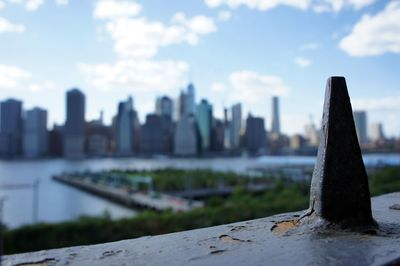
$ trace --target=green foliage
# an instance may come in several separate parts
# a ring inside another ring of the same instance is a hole
[[[386,167],[375,172],[371,174],[369,182],[371,195],[375,196],[376,195],[384,194],[392,192],[400,191],[400,167],[396,166],[389,166],[391,167]]]
[[[6,231],[4,235],[5,250],[7,254],[71,246],[93,244],[135,238],[147,235],[155,235],[223,224],[268,216],[279,213],[301,210],[307,208],[309,200],[309,182],[291,182],[287,179],[279,178],[274,181],[270,178],[270,182],[274,182],[274,188],[261,193],[249,193],[239,184],[232,181],[237,186],[233,194],[228,199],[216,198],[210,198],[207,202],[206,207],[197,209],[182,213],[145,211],[134,217],[112,221],[107,213],[98,218],[88,217],[83,217],[76,221],[56,224],[39,224]],[[387,167],[372,174],[370,180],[371,194],[376,195],[400,190],[400,167]],[[183,185],[175,180],[183,180],[185,174],[180,170],[168,169],[166,173],[162,170],[158,170],[153,176],[161,179],[170,177],[171,181],[157,184],[164,189],[178,189]],[[200,186],[206,186],[210,184],[207,178],[208,173],[215,177],[215,173],[208,171],[203,171],[203,177],[196,184]],[[227,180],[237,180],[237,175],[228,172]]]

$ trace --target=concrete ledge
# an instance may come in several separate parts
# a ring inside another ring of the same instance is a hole
[[[290,220],[299,216],[302,212],[277,215],[266,218],[207,228],[157,236],[134,239],[96,245],[74,247],[5,256],[3,260],[4,265],[131,265],[383,265],[393,263],[400,263],[400,210],[398,206],[400,202],[400,192],[372,198],[373,216],[380,226],[376,234],[336,231],[290,234],[278,234],[270,231],[277,221]]]

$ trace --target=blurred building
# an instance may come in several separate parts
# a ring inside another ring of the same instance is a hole
[[[190,83],[187,88],[186,101],[186,113],[189,115],[193,114],[194,115],[196,110],[195,99],[195,88],[193,84],[191,83]]]
[[[22,102],[18,100],[13,99],[9,99],[0,103],[0,156],[5,157],[13,157],[21,155],[22,149],[22,131],[23,127],[22,112]]]
[[[171,152],[172,136],[172,123],[171,118],[167,115],[150,114],[146,116],[146,121],[141,130],[142,134],[141,141],[141,145],[140,149],[142,153],[147,154],[167,154]]]
[[[356,130],[358,138],[360,145],[363,145],[368,143],[367,121],[367,113],[364,111],[354,111],[353,113]]]
[[[48,151],[48,142],[47,119],[47,111],[43,109],[37,107],[27,111],[24,122],[23,150],[24,156],[28,158],[35,158],[47,155]]]
[[[103,117],[102,112],[98,120],[91,121],[86,124],[86,139],[87,141],[86,146],[87,152],[89,156],[100,157],[106,156],[111,154],[112,150],[112,141],[114,137],[113,131],[111,127],[104,125],[103,121]]]
[[[173,102],[169,97],[165,96],[157,98],[156,103],[156,114],[160,115],[161,116],[166,116],[172,119],[173,115]]]
[[[224,150],[229,150],[231,146],[231,140],[230,135],[231,137],[230,130],[230,121],[228,117],[228,109],[226,108],[224,108],[224,143]]]
[[[290,148],[294,151],[296,152],[301,150],[305,145],[305,140],[303,136],[299,134],[294,134],[290,139]]]
[[[224,121],[218,120],[219,119],[214,119],[214,121],[211,133],[211,148],[213,151],[220,152],[224,151],[225,131],[225,125]]]
[[[383,131],[383,127],[382,123],[372,123],[370,126],[370,137],[371,141],[377,142],[375,141],[381,141],[385,140],[385,136]]]
[[[205,151],[209,150],[211,146],[211,138],[212,126],[213,114],[212,105],[209,104],[207,100],[203,99],[197,107],[196,112],[196,117],[200,135],[201,136],[202,150]]]
[[[133,100],[131,96],[125,101],[119,103],[118,109],[118,113],[116,117],[115,125],[116,131],[115,136],[116,134],[116,154],[122,156],[128,156],[133,154],[135,142],[134,143],[135,133],[135,126],[137,119],[137,115],[133,108]]]
[[[56,124],[54,124],[52,129],[49,131],[48,136],[48,154],[53,157],[61,157],[63,154],[63,130],[64,132],[63,126],[60,126]]]
[[[66,120],[64,128],[64,144],[63,148],[64,156],[68,158],[80,158],[84,156],[85,130],[85,95],[78,89],[72,89],[67,92],[66,97]]]
[[[193,156],[198,154],[199,150],[200,143],[198,131],[197,126],[195,119],[192,115],[186,115],[181,117],[177,124],[174,137],[174,154],[180,156]]]
[[[272,98],[272,112],[271,129],[271,133],[274,134],[279,135],[280,133],[280,122],[279,103],[279,98],[275,96],[273,97]]]
[[[310,123],[305,126],[305,137],[307,141],[309,146],[314,147],[315,147],[319,146],[320,138],[320,133],[317,129],[314,123],[311,121]]]
[[[244,138],[245,136],[245,146],[247,151],[251,154],[264,154],[266,151],[266,132],[265,128],[264,119],[259,117],[254,117],[250,114],[249,114],[247,119],[246,120],[246,128]]]
[[[233,105],[231,109],[230,133],[230,148],[232,149],[236,149],[240,148],[240,134],[242,126],[242,112],[241,105],[242,104],[238,103],[234,105]]]

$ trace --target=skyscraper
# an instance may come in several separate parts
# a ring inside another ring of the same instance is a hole
[[[118,113],[116,119],[116,154],[123,156],[127,156],[133,154],[134,148],[134,129],[136,117],[136,113],[133,108],[133,100],[131,96],[125,101],[119,103],[118,109]]]
[[[272,118],[271,123],[272,121],[271,128],[271,133],[278,135],[280,135],[280,124],[279,105],[279,98],[275,96],[273,97],[272,98]]]
[[[231,109],[231,113],[230,134],[230,139],[231,145],[229,146],[233,149],[238,149],[240,146],[240,132],[242,125],[242,116],[241,105],[242,104],[238,103],[234,105],[233,105]]]
[[[194,115],[196,110],[195,101],[195,88],[193,84],[191,83],[190,83],[187,88],[186,101],[186,113],[190,115],[191,114],[193,114]]]
[[[173,104],[172,100],[168,97],[166,96],[161,97],[157,98],[156,103],[156,114],[157,114],[161,116],[166,116],[172,119],[173,111]]]
[[[356,130],[358,138],[360,145],[365,144],[368,142],[367,127],[367,115],[365,111],[354,111],[353,113]]]
[[[0,156],[8,157],[12,157],[20,155],[22,150],[22,128],[23,124],[22,119],[22,102],[14,99],[9,99],[0,103]]]
[[[176,115],[174,119],[175,121],[179,121],[187,112],[186,111],[186,102],[187,94],[182,90],[179,95],[176,101],[175,109],[176,111]]]
[[[196,121],[192,115],[185,115],[180,118],[177,124],[175,132],[174,141],[174,154],[181,156],[193,156],[198,153],[199,143],[199,136]]]
[[[141,152],[148,154],[166,154],[171,152],[171,143],[172,123],[171,118],[166,115],[150,114],[146,116],[146,122],[142,127],[141,142]]]
[[[212,121],[213,117],[212,110],[212,105],[209,104],[207,100],[203,99],[197,107],[196,112],[196,117],[198,125],[201,138],[202,148],[202,150],[210,150],[211,140]]]
[[[252,154],[256,154],[265,153],[266,147],[266,132],[263,118],[256,117],[252,117],[250,113],[246,121],[245,142],[247,151]]]
[[[378,141],[385,140],[385,135],[383,131],[383,127],[382,123],[372,123],[370,126],[370,139],[373,141]]]
[[[24,156],[28,158],[34,158],[46,155],[48,151],[48,142],[47,119],[47,111],[43,109],[37,107],[27,111],[24,123],[23,151]]]
[[[85,95],[78,89],[75,88],[68,91],[66,95],[66,120],[64,128],[64,156],[68,158],[79,158],[84,156],[85,129]]]

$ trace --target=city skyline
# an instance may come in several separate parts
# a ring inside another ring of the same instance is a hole
[[[83,122],[87,123],[100,121],[100,123],[106,126],[113,126],[114,119],[119,119],[121,110],[125,109],[129,112],[133,112],[132,117],[125,121],[124,126],[130,120],[136,120],[137,125],[145,125],[149,115],[165,115],[170,116],[171,120],[178,123],[182,114],[191,114],[195,116],[197,121],[200,119],[198,110],[202,105],[207,104],[211,109],[210,118],[214,120],[223,121],[228,118],[238,124],[234,126],[235,130],[229,133],[238,135],[236,137],[230,136],[233,139],[238,139],[239,135],[241,129],[246,127],[245,121],[254,115],[251,109],[247,109],[247,113],[243,113],[242,102],[237,102],[229,106],[224,106],[222,112],[224,117],[219,117],[215,116],[214,107],[214,102],[209,102],[207,98],[195,99],[195,84],[189,83],[186,88],[182,88],[180,92],[176,97],[169,95],[163,95],[153,99],[153,109],[148,113],[141,114],[136,108],[134,104],[134,96],[128,95],[125,100],[121,99],[116,102],[116,111],[111,114],[111,121],[105,122],[103,118],[104,112],[102,108],[95,118],[89,119],[87,115],[86,103],[88,100],[84,91],[79,88],[74,87],[65,91],[65,105],[63,108],[65,111],[65,120],[60,123],[49,124],[47,117],[51,112],[41,106],[34,106],[28,109],[24,105],[24,101],[15,97],[9,97],[5,99],[0,99],[0,103],[16,102],[20,105],[21,111],[21,118],[27,117],[29,112],[38,109],[46,112],[46,129],[51,130],[59,126],[63,127],[67,124],[69,112],[77,112],[77,104],[71,104],[68,95],[73,94],[82,94],[83,100],[83,107],[79,107],[80,116]],[[309,126],[314,126],[317,130],[320,126],[320,123],[316,122],[314,118],[310,117],[300,130],[293,133],[287,132],[280,129],[282,123],[281,118],[282,111],[280,105],[281,98],[277,96],[271,96],[269,100],[270,111],[267,117],[259,116],[266,121],[265,128],[271,135],[277,134],[290,136],[299,135],[307,135]],[[354,109],[354,118],[356,125],[359,123],[359,116],[362,115],[362,143],[366,143],[370,139],[375,139],[376,134],[388,137],[394,137],[386,133],[383,123],[380,121],[369,122],[369,112],[365,110]],[[126,125],[126,132],[134,131],[133,125]],[[230,115],[225,117],[227,108],[230,109]],[[238,115],[240,120],[233,118]],[[138,118],[144,117],[143,121]],[[238,145],[237,142],[233,147]],[[228,146],[232,146],[231,142]],[[379,127],[378,129],[373,127]]]
[[[240,100],[244,119],[250,108],[252,115],[264,117],[267,130],[271,125],[271,95],[280,96],[281,114],[281,131],[289,134],[302,133],[311,115],[318,126],[326,78],[334,74],[346,76],[354,110],[367,110],[370,123],[382,122],[385,135],[398,137],[400,130],[400,78],[396,72],[400,67],[398,41],[395,37],[385,41],[384,36],[395,36],[399,29],[400,1],[290,1],[231,1],[201,0],[188,2],[175,0],[167,6],[158,0],[140,1],[114,1],[110,0],[88,1],[31,1],[0,1],[0,46],[1,50],[0,73],[0,99],[15,98],[23,100],[25,110],[39,105],[49,111],[48,125],[65,123],[63,95],[70,87],[79,87],[87,97],[87,120],[96,119],[102,109],[108,124],[116,111],[115,103],[132,95],[142,124],[146,114],[154,111],[154,98],[165,95],[175,98],[183,87],[192,81],[196,87],[196,100],[206,98],[213,104],[214,116],[223,119],[223,107],[229,107]]]

